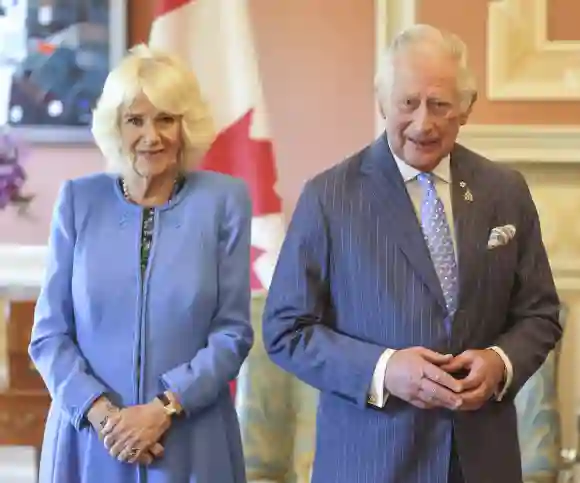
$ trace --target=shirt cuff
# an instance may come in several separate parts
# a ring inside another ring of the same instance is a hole
[[[501,401],[505,395],[509,388],[512,382],[513,378],[513,366],[511,362],[506,354],[500,347],[496,346],[488,347],[499,355],[503,362],[505,367],[504,376],[504,383],[502,388],[495,394],[496,401]]]
[[[388,361],[395,351],[392,349],[386,349],[381,355],[375,368],[367,400],[370,405],[381,408],[385,405],[388,395],[387,391],[385,389],[385,375]]]

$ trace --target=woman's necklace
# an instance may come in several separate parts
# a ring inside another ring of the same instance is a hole
[[[124,179],[122,177],[121,182],[121,184],[124,197],[129,201],[130,201],[130,196],[129,194],[127,185]]]
[[[132,200],[130,195],[129,192],[127,184],[124,178],[121,178],[121,185],[123,194],[126,200],[130,201]],[[177,183],[177,179],[174,182],[174,188],[171,193],[168,201],[170,201],[172,197],[175,190],[175,187]]]

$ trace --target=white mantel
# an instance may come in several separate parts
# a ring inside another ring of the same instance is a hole
[[[0,244],[0,298],[21,299],[35,299],[38,293],[44,274],[45,269],[47,248],[42,245],[35,246],[29,245],[5,244]]]

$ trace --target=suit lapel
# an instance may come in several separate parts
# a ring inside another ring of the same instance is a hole
[[[436,273],[416,215],[402,177],[388,145],[386,135],[382,135],[370,148],[370,155],[361,168],[370,192],[370,200],[375,207],[380,218],[384,219],[384,224],[388,229],[388,234],[398,246],[416,272],[441,306],[446,310],[446,306],[439,280]]]
[[[452,181],[451,192],[458,256],[459,282],[459,308],[465,300],[466,295],[470,293],[479,279],[484,264],[491,219],[493,212],[493,198],[490,193],[486,193],[483,185],[477,176],[476,167],[470,158],[469,152],[457,144],[451,155],[451,175]]]

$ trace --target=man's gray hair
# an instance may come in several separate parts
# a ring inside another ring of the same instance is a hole
[[[457,85],[462,101],[462,109],[467,110],[477,98],[477,85],[475,77],[468,64],[468,50],[464,42],[455,34],[438,29],[430,25],[422,24],[415,24],[399,33],[393,40],[380,60],[377,74],[375,78],[375,87],[378,99],[381,105],[387,104],[392,89],[394,78],[394,58],[406,49],[418,44],[428,44],[436,47],[456,60],[458,64],[459,70],[457,81]]]

